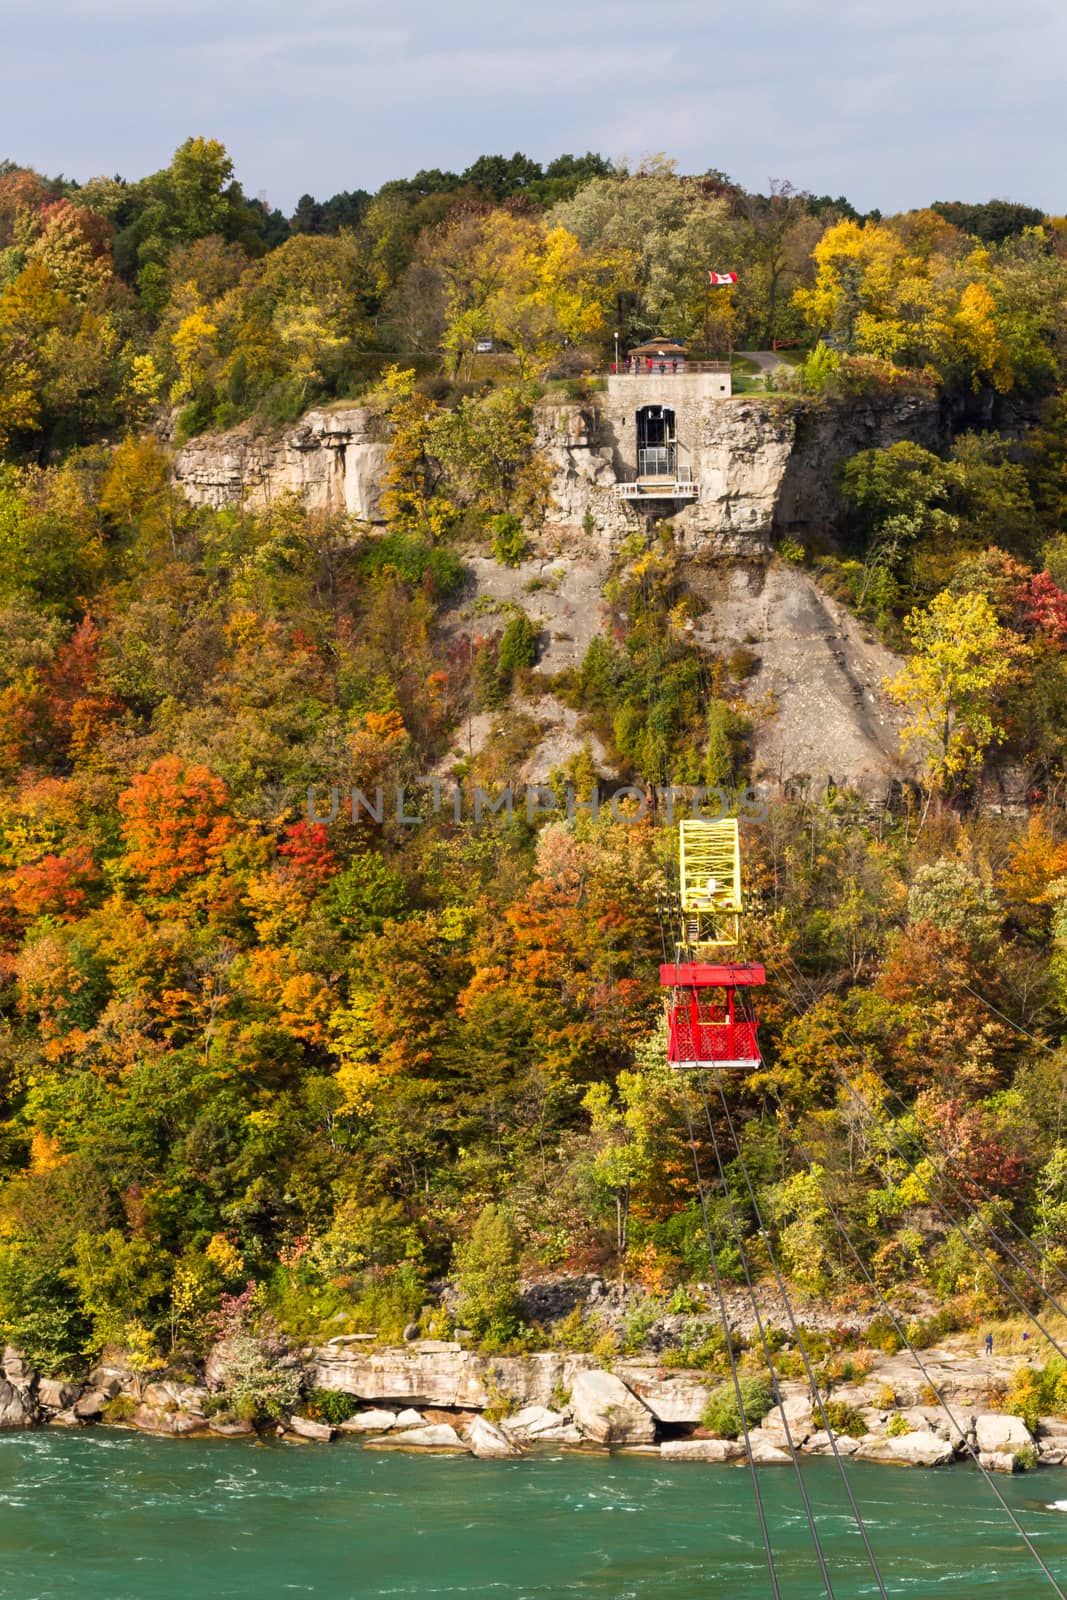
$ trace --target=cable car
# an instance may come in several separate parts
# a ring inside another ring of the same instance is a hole
[[[756,1019],[748,991],[766,982],[763,965],[723,958],[740,944],[742,910],[740,840],[737,818],[713,822],[686,820],[679,824],[679,872],[682,937],[675,960],[660,967],[660,985],[667,991],[668,1063],[677,1070],[712,1068],[753,1071],[761,1064]]]

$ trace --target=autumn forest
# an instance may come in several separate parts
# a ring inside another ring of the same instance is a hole
[[[844,1308],[874,1303],[834,1224],[840,1214],[875,1282],[960,1325],[1008,1306],[1003,1281],[1030,1292],[1000,1244],[1010,1219],[1067,1269],[1067,222],[1006,201],[944,202],[886,217],[779,181],[751,194],[717,171],[687,177],[661,156],[628,170],[592,153],[541,164],[516,154],[299,203],[291,218],[246,195],[221,144],[192,137],[159,173],[78,183],[0,162],[0,1332],[43,1372],[82,1370],[110,1345],[144,1366],[202,1358],[224,1308],[246,1294],[284,1336],[450,1331],[457,1315],[486,1349],[530,1349],[557,1336],[523,1316],[518,1280],[597,1271],[677,1306],[710,1269],[678,1078],[667,1069],[658,973],[671,837],[662,815],[451,816],[422,779],[499,788],[523,765],[538,699],[551,693],[589,741],[545,777],[587,801],[625,786],[764,786],[767,820],[744,828],[747,951],[766,962],[761,1069],[728,1085],[741,1152],[709,1210],[725,1280],[742,1281],[734,1207],[756,1272],[767,1266],[756,1201],[795,1290]],[[900,659],[884,690],[902,720],[901,780],[881,795],[769,782],[753,765],[747,654],[694,643],[701,588],[668,518],[615,542],[602,629],[573,669],[538,673],[539,635],[522,605],[489,612],[464,640],[444,624],[477,554],[515,568],[551,521],[553,482],[535,420],[545,397],[593,408],[618,335],[624,348],[667,334],[714,360],[742,350],[782,352],[766,380],[739,360],[734,383],[793,416],[917,396],[953,420],[944,450],[911,440],[855,451],[837,474],[837,518],[809,535],[769,534],[765,559],[806,573]],[[193,505],[173,480],[172,453],[186,441],[240,427],[269,432],[343,400],[368,408],[385,450],[381,525],[309,510],[293,495],[263,507]],[[325,814],[331,786],[407,793],[421,826],[357,812],[309,821],[308,788]],[[493,737],[457,760],[456,729],[484,713]],[[737,271],[737,287],[709,296],[708,265]],[[966,1217],[976,1254],[937,1209]]]

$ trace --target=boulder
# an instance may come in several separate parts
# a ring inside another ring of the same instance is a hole
[[[422,1426],[425,1420],[419,1411],[412,1408],[405,1408],[393,1417],[393,1426],[400,1429],[412,1428]]]
[[[125,1375],[112,1368],[102,1366],[95,1368],[88,1376],[88,1392],[96,1391],[103,1394],[106,1400],[114,1398],[122,1391]]]
[[[47,1419],[50,1426],[73,1428],[78,1428],[86,1426],[86,1421],[75,1413],[73,1409],[66,1409],[53,1414]]]
[[[178,1408],[167,1409],[143,1403],[137,1407],[131,1420],[134,1427],[146,1432],[163,1435],[184,1436],[204,1431],[206,1424],[203,1415],[186,1413]]]
[[[256,1431],[254,1426],[250,1421],[237,1419],[233,1420],[223,1420],[219,1418],[211,1418],[208,1423],[208,1427],[211,1433],[221,1437],[245,1437],[254,1435]]]
[[[602,1444],[613,1445],[651,1443],[655,1436],[655,1420],[651,1412],[615,1374],[598,1369],[592,1369],[576,1374],[571,1389],[571,1406],[575,1422],[582,1434]]]
[[[667,1461],[695,1461],[717,1463],[726,1463],[742,1459],[745,1453],[744,1448],[738,1441],[711,1439],[695,1440],[694,1439],[664,1441],[660,1447],[660,1458]]]
[[[908,1465],[931,1467],[947,1464],[955,1458],[953,1444],[930,1430],[917,1430],[908,1434],[887,1438],[885,1442],[889,1449],[888,1455],[882,1458],[888,1462],[897,1462]]]
[[[803,1447],[805,1454],[833,1456],[835,1442],[839,1456],[852,1456],[858,1451],[860,1441],[848,1435],[835,1433],[832,1440],[830,1434],[823,1429],[810,1435],[806,1440]]]
[[[1012,1453],[1033,1447],[1033,1437],[1021,1418],[1003,1414],[984,1413],[976,1418],[975,1429],[978,1450],[983,1453]]]
[[[474,1455],[481,1459],[511,1459],[521,1457],[523,1451],[497,1426],[483,1417],[476,1417],[465,1430],[465,1436]]]
[[[49,1410],[56,1411],[68,1410],[78,1400],[82,1386],[65,1380],[49,1378],[40,1378],[38,1385],[37,1396],[39,1405]]]
[[[371,1409],[354,1414],[340,1424],[340,1432],[358,1434],[387,1432],[397,1424],[397,1417],[394,1412],[381,1409]]]
[[[110,1397],[103,1390],[96,1388],[91,1388],[84,1391],[75,1402],[73,1408],[74,1413],[79,1419],[87,1421],[94,1420],[102,1415]]]
[[[1050,1440],[1062,1441],[1064,1446],[1067,1447],[1067,1418],[1059,1417],[1040,1417],[1038,1423],[1038,1436],[1041,1441]]]
[[[17,1349],[9,1345],[5,1347],[3,1358],[3,1374],[8,1384],[17,1389],[28,1390],[32,1385],[36,1376],[35,1370]]]
[[[204,1403],[208,1398],[208,1390],[202,1386],[182,1384],[171,1380],[149,1383],[144,1387],[141,1397],[142,1404],[159,1409],[177,1409],[197,1415],[202,1415]]]
[[[334,1438],[335,1430],[331,1425],[296,1415],[289,1417],[288,1431],[300,1438],[312,1441],[329,1443]]]
[[[558,1444],[572,1446],[582,1443],[582,1434],[570,1419],[569,1413],[557,1412],[543,1406],[529,1406],[502,1420],[501,1426],[509,1437],[525,1444]]]
[[[815,1426],[810,1399],[801,1395],[795,1395],[784,1399],[767,1413],[761,1424],[762,1432],[772,1437],[775,1443],[785,1445],[790,1436],[795,1447],[799,1447],[815,1430]]]
[[[382,1437],[369,1440],[366,1447],[370,1449],[407,1449],[469,1452],[470,1446],[462,1440],[451,1424],[432,1424],[396,1432]]]
[[[781,1447],[771,1439],[760,1435],[759,1430],[753,1430],[749,1435],[750,1458],[755,1465],[762,1466],[790,1464],[793,1458],[788,1450]]]
[[[655,1369],[616,1363],[615,1372],[641,1400],[657,1421],[667,1424],[699,1424],[711,1394],[713,1386],[691,1374],[669,1376]]]
[[[35,1419],[35,1407],[27,1391],[16,1387],[5,1379],[0,1379],[0,1429],[30,1426]]]

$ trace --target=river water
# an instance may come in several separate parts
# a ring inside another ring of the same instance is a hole
[[[542,1457],[507,1463],[367,1452],[348,1440],[327,1448],[225,1440],[157,1440],[117,1430],[95,1429],[71,1435],[52,1431],[0,1434],[0,1598],[6,1600],[281,1600],[304,1595],[321,1600],[436,1596],[520,1600],[575,1596],[582,1600],[771,1600],[748,1470],[624,1457]],[[891,1596],[1031,1600],[1054,1593],[976,1471],[964,1466],[933,1472],[854,1465],[849,1473]],[[879,1594],[832,1461],[811,1460],[803,1469],[822,1532],[836,1600]],[[817,1600],[826,1593],[816,1566],[792,1468],[761,1472],[783,1600]],[[1058,1498],[1067,1505],[1067,1471],[1051,1470],[998,1483],[1060,1582],[1067,1590],[1067,1510],[1047,1509]]]

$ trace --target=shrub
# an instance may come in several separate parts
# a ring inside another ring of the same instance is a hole
[[[804,561],[806,552],[803,545],[798,541],[786,535],[779,543],[777,552],[782,559],[792,565],[801,565]]]
[[[131,1420],[138,1409],[137,1402],[129,1395],[120,1393],[107,1402],[103,1412],[103,1421],[112,1424],[122,1423]]]
[[[326,1388],[314,1388],[308,1395],[303,1407],[303,1414],[310,1419],[338,1426],[354,1414],[358,1403],[355,1397],[343,1391]]]
[[[743,1429],[734,1385],[732,1381],[717,1388],[710,1397],[702,1417],[702,1426],[720,1438],[736,1439]],[[756,1427],[775,1404],[772,1390],[766,1379],[758,1377],[741,1377],[738,1384],[746,1425]]]
[[[898,1412],[890,1418],[886,1431],[888,1437],[900,1437],[908,1434],[913,1430],[907,1418]]]
[[[368,577],[379,577],[391,572],[402,582],[414,587],[429,579],[435,591],[442,596],[452,595],[461,585],[467,572],[454,550],[434,544],[418,535],[400,532],[393,532],[374,539],[363,552],[359,561],[360,570]]]
[[[490,518],[488,524],[491,535],[491,547],[495,559],[508,567],[516,567],[525,559],[529,551],[529,542],[519,518],[511,513],[501,513]]]
[[[845,1401],[826,1401],[823,1408],[828,1426],[835,1434],[843,1434],[856,1438],[862,1438],[867,1431],[866,1423],[858,1410]]]

